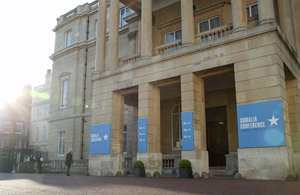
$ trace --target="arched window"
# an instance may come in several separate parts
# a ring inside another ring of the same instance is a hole
[[[40,128],[36,127],[34,133],[34,141],[37,142],[40,140],[38,139],[39,137],[39,129]]]
[[[172,148],[176,150],[181,149],[181,115],[181,103],[177,104],[173,107],[171,114],[172,134]]]

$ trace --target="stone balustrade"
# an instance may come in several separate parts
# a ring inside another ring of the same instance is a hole
[[[202,43],[212,41],[219,39],[223,37],[225,37],[232,33],[233,26],[231,25],[233,24],[229,24],[229,25],[222,26],[217,28],[215,28],[211,30],[200,33],[196,35],[196,43]]]
[[[154,51],[155,49],[155,55],[161,55],[171,53],[182,48],[182,42],[181,40],[177,40],[179,41],[175,41],[170,43],[165,44],[155,48]]]
[[[119,66],[125,65],[128,64],[133,63],[140,60],[141,59],[141,55],[139,54],[133,54],[135,55],[127,56],[123,58],[119,61]]]

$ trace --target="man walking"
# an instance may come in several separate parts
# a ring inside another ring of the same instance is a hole
[[[68,154],[67,152],[65,164],[67,165],[67,176],[70,176],[69,172],[70,170],[71,165],[73,162],[72,153],[72,149],[69,149]]]
[[[38,173],[41,174],[42,172],[42,166],[43,158],[41,154],[42,153],[39,153],[38,160]]]

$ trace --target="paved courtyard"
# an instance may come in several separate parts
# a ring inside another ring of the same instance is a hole
[[[187,179],[165,178],[145,178],[121,177],[99,177],[79,175],[72,175],[69,177],[63,174],[10,174],[0,173],[0,194],[55,194],[164,194],[162,195],[171,194],[248,194],[300,194],[300,182],[261,181],[255,180],[242,180],[220,179]]]

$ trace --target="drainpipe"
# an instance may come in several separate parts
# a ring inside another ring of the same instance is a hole
[[[82,123],[81,140],[81,159],[83,159],[84,143],[84,131],[85,123],[86,121],[84,116],[86,108],[86,96],[87,74],[87,67],[88,53],[88,49],[86,46],[85,55],[85,59],[84,74],[84,78],[83,95],[82,112]],[[86,39],[86,41],[88,41],[89,35],[89,18],[88,16],[87,22]]]

